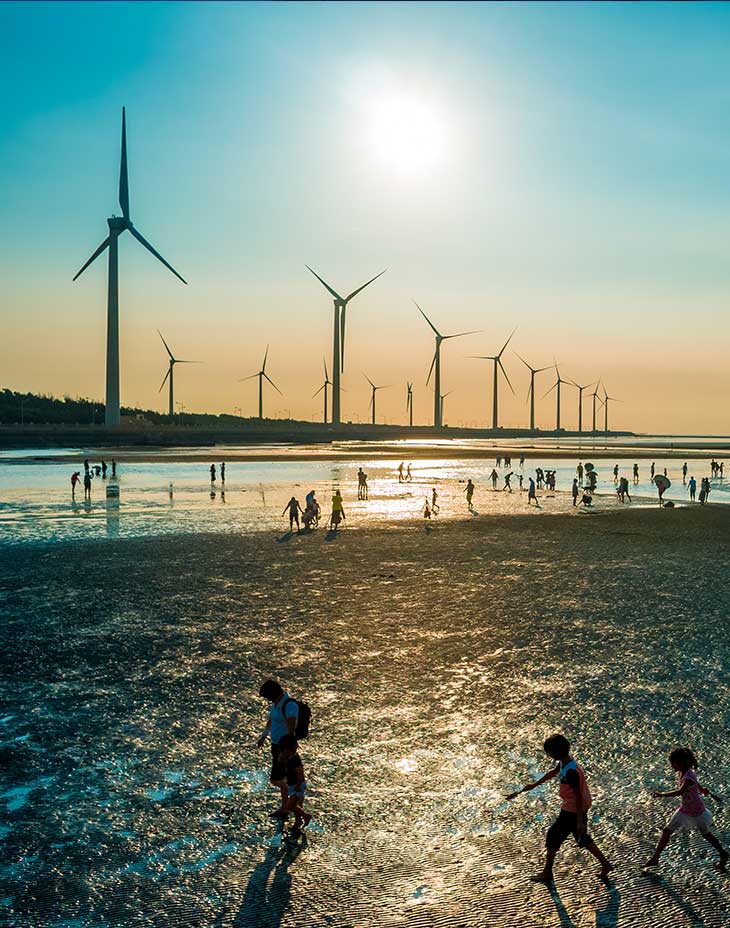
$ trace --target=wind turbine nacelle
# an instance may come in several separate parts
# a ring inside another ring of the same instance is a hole
[[[123,217],[115,217],[110,218],[107,220],[110,231],[114,231],[121,232],[128,228],[131,224],[128,220]]]

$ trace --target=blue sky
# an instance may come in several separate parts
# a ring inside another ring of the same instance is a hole
[[[257,367],[267,341],[291,410],[309,416],[322,353],[329,353],[330,304],[303,267],[306,261],[343,289],[351,289],[387,265],[389,273],[352,307],[351,415],[366,415],[367,386],[354,375],[365,368],[373,380],[426,379],[431,340],[408,303],[413,296],[448,327],[483,329],[474,342],[452,350],[445,364],[453,421],[485,421],[490,407],[480,372],[463,355],[489,353],[519,323],[519,348],[541,364],[556,354],[580,382],[602,373],[612,393],[632,399],[622,410],[626,427],[727,431],[719,397],[730,385],[722,368],[730,332],[726,311],[730,274],[726,253],[730,229],[730,7],[725,4],[343,4],[10,3],[0,5],[0,110],[0,273],[7,287],[0,313],[0,365],[11,388],[102,395],[105,274],[102,261],[72,285],[71,277],[105,235],[106,217],[117,211],[120,106],[127,105],[132,218],[143,233],[191,283],[185,289],[130,239],[121,245],[123,402],[162,404],[156,390],[164,370],[155,328],[210,362],[178,385],[190,408],[227,409],[253,402],[235,380]],[[426,175],[377,161],[370,122],[374,104],[392,92],[422,100],[444,119],[444,160]],[[640,395],[648,373],[655,388],[670,399],[657,422],[650,395]],[[524,418],[524,385],[514,367],[522,397],[505,400],[505,421]],[[401,397],[383,393],[381,409],[392,420],[401,415]],[[62,356],[39,364],[68,335]],[[430,406],[421,382],[423,418]]]

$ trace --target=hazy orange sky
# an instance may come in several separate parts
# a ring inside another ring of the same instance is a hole
[[[265,413],[306,418],[321,416],[322,357],[331,366],[332,299],[305,268],[307,262],[338,290],[351,291],[385,267],[389,270],[349,306],[342,418],[367,420],[370,389],[363,375],[392,387],[378,393],[378,420],[405,421],[406,379],[414,382],[415,422],[430,423],[433,403],[426,382],[434,339],[412,302],[415,298],[444,333],[477,328],[482,333],[444,343],[442,376],[447,424],[487,425],[491,416],[491,366],[466,357],[496,352],[516,324],[514,347],[536,367],[560,361],[563,376],[586,384],[600,376],[615,397],[610,426],[641,431],[728,434],[730,176],[727,109],[729,9],[726,5],[376,4],[3,4],[0,10],[1,76],[14,90],[0,101],[0,276],[0,387],[59,394],[103,397],[107,260],[101,259],[73,284],[72,277],[106,234],[106,217],[118,212],[120,106],[127,106],[131,213],[137,227],[190,283],[186,288],[127,235],[120,240],[122,404],[166,409],[167,394],[157,392],[167,366],[157,327],[180,357],[206,362],[176,370],[176,397],[190,411],[256,412],[257,381],[236,382],[259,368],[267,343],[271,343],[267,371],[285,395],[266,390]],[[504,359],[517,396],[501,385],[501,423],[506,426],[527,425],[527,372],[509,349]],[[538,425],[555,425],[555,395],[542,399],[554,376],[549,371],[538,378]],[[577,391],[565,387],[562,425],[577,425]]]

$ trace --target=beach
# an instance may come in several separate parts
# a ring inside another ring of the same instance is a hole
[[[701,776],[719,796],[730,796],[728,588],[730,511],[723,507],[663,509],[657,507],[541,518],[526,514],[466,516],[426,525],[419,518],[291,537],[276,531],[181,534],[5,547],[0,564],[3,627],[0,801],[4,803],[0,922],[10,928],[33,926],[333,926],[478,925],[503,926],[721,926],[730,918],[727,876],[713,870],[714,853],[697,835],[676,837],[655,874],[639,870],[677,800],[651,800],[649,790],[674,786],[666,752],[684,742],[699,755]],[[553,731],[564,731],[588,772],[594,797],[590,831],[616,865],[615,881],[600,883],[591,857],[565,844],[551,889],[527,882],[540,863],[545,831],[560,804],[553,784],[507,804],[503,796],[547,769],[541,741]],[[256,694],[261,681],[273,674],[313,707],[312,736],[302,745],[313,823],[299,842],[282,835],[267,815],[276,802],[267,780],[267,753],[254,747],[267,708]],[[728,814],[715,804],[716,832],[725,845],[730,839]]]

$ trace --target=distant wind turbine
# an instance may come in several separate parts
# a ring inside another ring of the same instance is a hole
[[[323,359],[325,379],[323,383],[315,393],[312,398],[315,398],[320,392],[324,391],[324,409],[323,420],[324,424],[328,424],[328,395],[327,388],[332,382],[330,381],[327,369],[326,360]]]
[[[376,385],[364,374],[365,378],[370,385],[372,390],[370,404],[369,404],[372,410],[372,424],[376,425],[376,394],[377,390],[383,389],[392,385]]]
[[[440,400],[440,409],[443,422],[444,405],[445,406],[444,402],[447,397],[453,392],[453,390],[441,395]]]
[[[263,420],[263,380],[267,380],[282,396],[282,392],[265,372],[269,348],[267,345],[262,367],[260,371],[239,380],[241,382],[257,377],[259,381],[258,386],[258,419]]]
[[[555,362],[553,366],[556,372],[557,377],[556,381],[543,397],[544,398],[550,394],[557,387],[556,423],[556,431],[561,431],[561,384],[566,384],[573,385],[573,382],[561,378],[557,362]]]
[[[434,428],[440,428],[442,424],[441,411],[441,359],[440,354],[442,342],[449,339],[478,333],[472,331],[446,335],[442,335],[436,328],[432,322],[415,300],[414,303],[434,333],[435,337],[435,351],[427,379],[426,384],[430,382],[432,372],[434,375]]]
[[[530,384],[528,391],[527,398],[530,403],[530,430],[535,431],[535,395],[534,386],[536,374],[550,369],[551,365],[537,369],[532,368],[524,358],[516,352],[513,353],[523,362],[530,372]]]
[[[578,415],[578,433],[581,434],[583,430],[582,423],[583,423],[582,410],[582,398],[583,392],[591,386],[594,386],[594,382],[586,385],[581,385],[574,381],[571,381],[573,385],[577,388],[579,392]]]
[[[596,383],[594,391],[591,395],[592,399],[592,430],[595,434],[597,430],[596,401],[602,404],[604,402],[600,399],[599,390],[601,383],[600,377]]]
[[[340,376],[344,368],[345,322],[347,304],[359,293],[385,273],[385,269],[345,297],[341,297],[334,289],[309,266],[305,265],[334,298],[333,365],[332,396],[332,425],[339,425],[341,421],[340,406]]]
[[[613,397],[608,395],[604,383],[603,387],[604,395],[603,405],[604,403],[604,433],[607,437],[609,429],[608,427],[609,417],[609,402],[622,402],[615,397]]]
[[[407,384],[407,395],[406,412],[409,417],[409,426],[412,427],[413,425],[413,385],[410,381]]]
[[[158,328],[158,333],[168,354],[169,358],[168,370],[158,391],[161,392],[167,380],[169,379],[169,416],[172,421],[174,414],[174,365],[180,363],[200,363],[202,362],[179,359],[174,357],[167,343]]]
[[[498,354],[494,356],[476,356],[475,359],[490,360],[493,362],[493,405],[492,428],[497,430],[498,426],[498,370],[501,369],[503,375],[513,394],[514,390],[509,379],[501,359],[503,354],[516,331],[517,327],[515,327]]]
[[[108,281],[105,425],[109,427],[119,426],[120,421],[119,342],[118,254],[118,237],[127,230],[154,256],[185,284],[187,283],[181,276],[143,237],[134,226],[130,218],[126,139],[126,123],[125,108],[122,107],[122,130],[119,193],[119,201],[122,212],[122,217],[113,216],[107,220],[109,228],[109,235],[96,250],[73,278],[75,281],[108,247],[109,251],[108,266]]]

